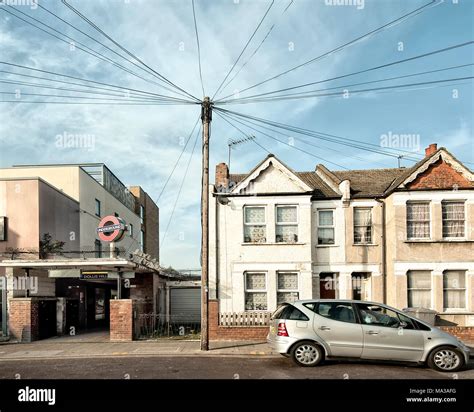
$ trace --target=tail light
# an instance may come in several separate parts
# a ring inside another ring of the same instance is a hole
[[[287,331],[285,323],[282,322],[278,324],[278,329],[277,336],[282,336],[287,337],[289,336]]]

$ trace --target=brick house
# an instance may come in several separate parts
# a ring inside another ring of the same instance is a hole
[[[313,298],[340,298],[380,301],[399,308],[424,307],[438,311],[438,322],[450,325],[474,326],[474,174],[445,149],[431,145],[426,149],[425,158],[410,168],[330,171],[323,165],[317,165],[314,171],[304,172],[294,171],[270,154],[250,172],[243,174],[230,174],[226,164],[217,164],[215,183],[210,192],[210,309],[220,324],[231,314],[254,314],[271,312],[283,301]],[[228,331],[221,329],[221,334],[232,334]]]

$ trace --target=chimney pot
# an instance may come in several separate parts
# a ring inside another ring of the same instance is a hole
[[[437,144],[435,143],[431,143],[425,150],[425,155],[426,157],[431,155],[432,154],[437,151]]]

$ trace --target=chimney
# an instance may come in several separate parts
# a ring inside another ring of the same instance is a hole
[[[220,163],[216,165],[215,180],[215,186],[218,187],[223,187],[227,188],[229,185],[229,169],[226,163]]]
[[[431,155],[432,154],[437,151],[437,144],[435,143],[431,144],[425,149],[425,157],[427,157]]]

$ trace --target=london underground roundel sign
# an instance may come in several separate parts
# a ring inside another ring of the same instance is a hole
[[[114,216],[107,216],[102,218],[98,226],[97,231],[99,237],[102,241],[111,242],[116,242],[121,240],[125,231],[125,222],[121,218]]]

